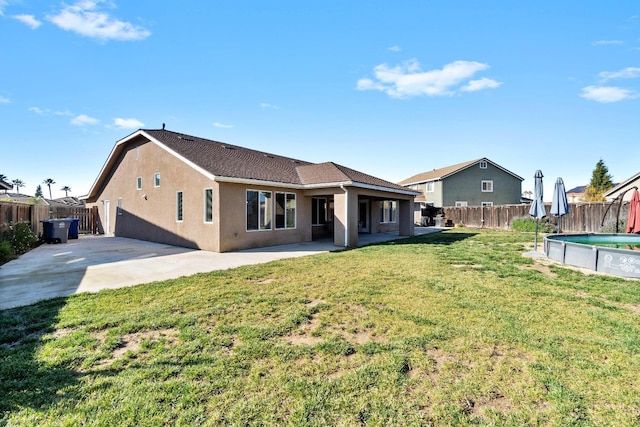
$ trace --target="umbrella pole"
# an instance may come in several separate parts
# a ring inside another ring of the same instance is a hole
[[[538,233],[538,224],[539,220],[537,218],[536,220],[535,236],[534,239],[534,251],[537,251],[537,247]]]

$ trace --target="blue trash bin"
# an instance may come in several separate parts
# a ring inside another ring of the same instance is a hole
[[[68,236],[69,239],[78,239],[79,235],[79,219],[77,218],[67,218],[70,222]]]

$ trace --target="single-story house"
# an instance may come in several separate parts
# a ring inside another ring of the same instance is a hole
[[[5,193],[13,188],[12,184],[11,184],[0,179],[0,190],[4,190]]]
[[[585,200],[585,194],[587,186],[588,185],[581,185],[583,186],[578,186],[566,191],[566,195],[567,197],[568,203],[573,203],[584,202]]]
[[[397,231],[400,235],[413,236],[414,229],[412,208],[416,191],[331,162],[317,164],[166,130],[141,129],[118,141],[115,145],[86,197],[87,207],[98,206],[100,227],[103,233],[219,252],[310,241],[316,238],[332,236],[335,245],[345,247],[358,246],[358,233],[375,233]]]
[[[400,182],[399,184],[423,193],[415,202],[421,204],[423,208],[429,205],[437,208],[455,206],[488,206],[520,203],[521,197],[521,185],[523,178],[486,158],[481,158],[417,174]],[[416,206],[416,216],[419,211]]]
[[[633,193],[633,191],[628,191],[633,188],[640,189],[640,172],[620,183],[615,185],[614,187],[607,191],[603,195],[607,201],[611,201],[615,199],[624,193],[623,200],[626,201],[630,201]]]

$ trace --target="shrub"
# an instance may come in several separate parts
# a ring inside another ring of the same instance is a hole
[[[13,249],[14,255],[20,255],[29,251],[35,246],[38,240],[36,235],[32,232],[29,223],[18,223],[9,227],[9,229],[2,234],[1,240],[9,243],[10,247]]]
[[[536,228],[536,220],[532,217],[521,217],[517,218],[514,218],[511,223],[511,229],[515,231],[528,232],[535,232]],[[546,217],[539,220],[538,228],[538,232],[545,233],[552,233],[556,231],[556,225],[551,223],[548,217]]]
[[[606,221],[604,225],[598,230],[602,233],[616,233],[616,220],[611,219]],[[626,229],[627,219],[618,219],[618,233],[625,233]]]
[[[15,253],[9,241],[0,241],[0,264],[6,263],[7,262],[15,258]]]

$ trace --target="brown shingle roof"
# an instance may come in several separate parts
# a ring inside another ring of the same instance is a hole
[[[145,133],[179,155],[210,173],[218,177],[249,179],[300,185],[316,185],[348,182],[397,190],[404,192],[411,191],[402,186],[355,170],[332,162],[316,164],[224,143],[166,130],[141,130]]]
[[[216,176],[233,178],[252,179],[284,183],[299,184],[300,180],[296,170],[297,166],[310,164],[310,163],[295,159],[249,149],[224,143],[166,130],[142,130],[147,134],[163,144],[184,158]]]
[[[523,178],[507,170],[486,158],[481,158],[453,165],[438,169],[435,169],[415,175],[400,182],[399,184],[404,186],[426,182],[440,180],[478,163],[482,161],[486,161],[495,167],[502,170],[518,179],[523,180]]]

